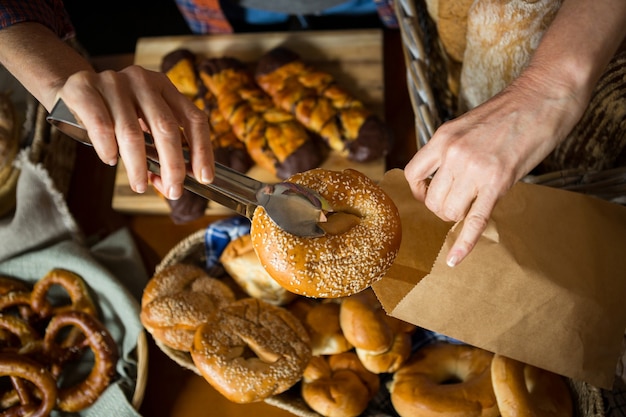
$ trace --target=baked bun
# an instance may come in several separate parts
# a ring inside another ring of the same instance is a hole
[[[329,355],[341,353],[351,350],[353,347],[344,335],[340,325],[339,317],[340,311],[340,304],[334,300],[316,300],[300,297],[287,307],[304,325],[310,336],[311,341],[312,353],[314,356],[323,355]]]
[[[288,233],[278,227],[269,217],[261,206],[255,210],[251,224],[251,235],[254,248],[261,262],[270,275],[286,289],[300,295],[319,298],[334,298],[343,297],[360,292],[382,277],[391,266],[399,250],[401,238],[401,227],[399,213],[391,198],[373,181],[362,173],[352,169],[335,171],[318,168],[294,175],[288,181],[302,185],[316,191],[329,202],[334,211],[328,215],[328,222],[319,225],[327,231],[324,236],[313,238],[299,237]]]
[[[376,353],[363,349],[355,349],[356,354],[366,369],[375,374],[392,373],[396,371],[404,364],[411,354],[412,348],[412,342],[410,333],[399,332],[395,333],[390,347],[384,352],[380,353]]]
[[[395,372],[389,388],[393,407],[401,417],[434,417],[465,416],[498,417],[499,411],[491,381],[491,369],[492,353],[472,346],[446,343],[441,342],[421,348],[412,355],[408,362]]]
[[[352,417],[360,415],[367,407],[370,400],[378,393],[380,381],[378,376],[366,370],[352,351],[334,355],[313,357],[304,372],[301,389],[303,399],[312,409],[326,417]]]
[[[278,305],[284,305],[295,299],[296,295],[286,290],[272,278],[262,266],[253,248],[251,238],[249,234],[245,234],[229,242],[220,256],[220,261],[225,270],[234,280],[249,296],[260,299],[271,304]]]
[[[341,327],[345,336],[355,348],[360,349],[374,353],[382,353],[387,351],[391,348],[394,338],[394,332],[389,324],[386,313],[372,290],[368,288],[360,293],[344,298],[341,303],[340,320]]]
[[[321,137],[331,149],[338,151],[349,159],[361,162],[369,161],[383,157],[387,154],[390,144],[390,129],[360,101],[340,86],[330,74],[320,71],[305,63],[297,53],[283,46],[271,50],[260,58],[255,76],[256,81],[263,90],[270,95],[277,106],[293,114],[298,121]]]
[[[200,373],[212,386],[229,400],[239,403],[247,403],[260,401],[268,397],[282,393],[294,385],[302,376],[304,370],[311,357],[311,351],[308,335],[301,323],[286,309],[252,298],[245,298],[236,301],[221,309],[201,326],[196,333],[191,351],[192,360]]]
[[[573,416],[573,400],[569,389],[563,377],[548,371],[496,354],[491,362],[491,378],[499,409],[502,417],[516,417],[522,415],[536,416],[569,417]]]
[[[228,286],[219,280],[208,275],[202,268],[190,264],[176,263],[162,269],[154,274],[147,284],[142,295],[140,319],[143,325],[152,335],[155,339],[166,346],[176,350],[187,351],[191,349],[196,329],[217,311],[235,300],[234,294]]]

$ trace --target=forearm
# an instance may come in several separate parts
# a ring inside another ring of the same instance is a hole
[[[545,85],[541,88],[554,88],[557,93],[577,98],[580,113],[584,110],[596,83],[609,62],[626,37],[626,0],[565,0],[551,26],[546,32],[529,65],[522,78],[530,78],[536,81],[543,80],[551,85]]]
[[[42,24],[31,22],[23,22],[0,30],[0,63],[7,68],[30,93],[50,111],[56,99],[56,93],[70,75],[82,70],[93,70],[88,61],[74,49],[62,40],[53,32]]]

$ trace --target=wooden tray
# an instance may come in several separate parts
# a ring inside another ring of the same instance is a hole
[[[276,46],[281,45],[291,48],[314,66],[333,75],[341,85],[353,94],[382,119],[384,119],[384,98],[382,30],[362,30],[290,32],[273,33],[196,36],[155,37],[139,39],[135,51],[134,63],[149,69],[159,71],[162,57],[172,50],[184,47],[202,56],[231,56],[253,65],[261,55]],[[150,186],[145,194],[136,194],[130,189],[124,165],[120,163],[117,168],[112,205],[115,210],[129,213],[166,214],[170,211],[167,202]],[[367,163],[358,163],[350,161],[332,152],[330,156],[321,166],[325,168],[341,170],[348,167],[357,169],[376,181],[382,178],[385,171],[385,158]],[[255,166],[247,174],[256,179],[268,182],[273,182],[279,180],[261,167]],[[215,215],[231,213],[229,210],[218,204],[209,202],[206,214]]]

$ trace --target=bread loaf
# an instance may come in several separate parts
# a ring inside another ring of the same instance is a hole
[[[461,72],[459,106],[461,110],[471,109],[497,94],[515,79],[527,65],[532,55],[560,7],[562,0],[517,0],[506,2],[495,0],[482,0],[474,2],[468,13],[466,45]]]

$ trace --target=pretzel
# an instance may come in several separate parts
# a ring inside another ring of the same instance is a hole
[[[115,368],[119,355],[117,345],[104,326],[94,317],[82,311],[65,311],[54,316],[50,321],[46,329],[43,342],[43,349],[46,356],[50,358],[64,358],[67,349],[58,344],[56,340],[62,329],[68,326],[73,326],[79,328],[85,336],[85,342],[93,352],[94,363],[90,373],[86,378],[77,384],[59,388],[57,408],[63,411],[72,412],[79,411],[94,403],[112,380],[115,374]]]
[[[0,329],[4,332],[3,342],[4,352],[8,349],[14,350],[19,353],[28,353],[34,350],[38,344],[37,342],[40,338],[35,329],[25,320],[17,316],[4,314],[0,314]],[[11,336],[16,336],[20,343],[15,347]]]
[[[97,314],[96,308],[85,282],[81,276],[73,272],[58,268],[51,270],[42,278],[34,284],[30,302],[32,309],[42,317],[47,317],[70,310],[78,310],[93,315]],[[71,300],[71,305],[61,305],[55,306],[49,301],[48,296],[50,290],[53,285],[58,285],[65,289]]]
[[[30,305],[31,297],[31,293],[29,288],[25,286],[21,287],[8,282],[3,279],[0,285],[0,311],[5,313],[15,309],[22,318],[29,320],[35,315]]]
[[[49,416],[54,407],[57,400],[58,389],[54,377],[43,367],[37,362],[25,356],[12,353],[0,353],[0,376],[9,376],[14,387],[9,396],[11,399],[8,408],[4,409],[4,404],[1,416],[6,417],[18,416],[41,417]],[[27,389],[30,383],[35,387],[34,391]],[[3,397],[3,404],[6,398]]]

